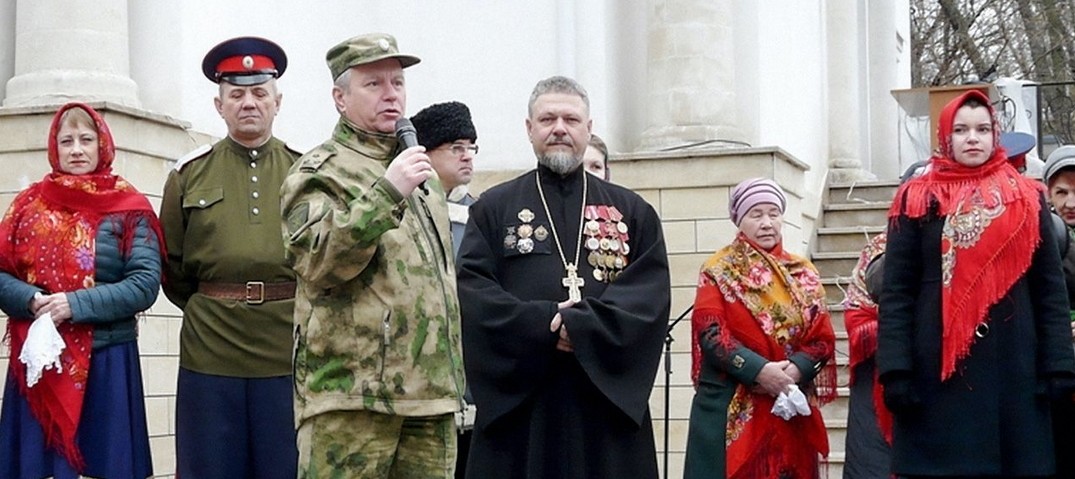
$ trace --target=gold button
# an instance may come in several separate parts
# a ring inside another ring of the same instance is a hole
[[[258,181],[258,177],[256,176],[252,176],[251,179],[252,182],[256,183]]]
[[[206,203],[207,202],[203,199],[202,199],[198,202],[200,206],[204,206]]]
[[[255,191],[253,192],[252,193],[252,197],[256,199],[260,197],[259,192]]]
[[[259,210],[259,209],[255,207],[255,208],[252,209],[252,213],[255,215],[258,215],[260,211]]]

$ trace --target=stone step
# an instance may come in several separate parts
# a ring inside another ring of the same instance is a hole
[[[828,227],[818,228],[815,246],[816,252],[852,252],[859,253],[868,241],[885,230],[885,226],[874,226],[839,227]]]
[[[843,251],[841,252],[815,252],[812,256],[812,261],[822,278],[846,278],[850,276],[858,260],[861,251]],[[843,301],[841,296],[839,300],[834,302]]]
[[[822,471],[821,478],[826,479],[841,479],[843,476],[843,469],[846,455],[842,447],[840,451],[831,451],[827,458],[822,459]],[[830,449],[832,449],[833,444],[830,439]]]
[[[845,297],[845,292],[851,279],[849,275],[841,276],[823,276],[820,283],[825,287],[826,301],[829,304],[841,303]]]
[[[831,204],[826,206],[823,213],[823,225],[828,228],[839,227],[886,226],[888,221],[887,216],[890,202],[863,202],[852,204]]]
[[[846,332],[846,327],[844,319],[844,310],[842,304],[829,304],[828,306],[834,330],[838,332]]]
[[[881,201],[888,202],[894,197],[898,185],[898,181],[877,181],[875,182],[862,182],[850,184],[834,184],[829,186],[828,195],[828,204],[856,203]]]

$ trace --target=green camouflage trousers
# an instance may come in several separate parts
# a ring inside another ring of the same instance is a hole
[[[339,479],[362,478],[402,479],[453,479],[457,452],[457,437],[453,414],[421,417],[408,417],[389,415],[366,411],[332,411],[309,418],[300,425],[297,432],[297,443],[299,451],[298,478],[303,479]]]

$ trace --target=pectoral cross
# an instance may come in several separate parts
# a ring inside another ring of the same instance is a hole
[[[568,275],[562,279],[562,285],[568,289],[569,296],[569,300],[576,302],[581,301],[581,292],[580,288],[585,285],[585,280],[577,275],[577,265],[568,262],[565,266]]]

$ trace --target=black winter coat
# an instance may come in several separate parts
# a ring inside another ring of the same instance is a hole
[[[944,382],[940,381],[941,347],[941,270],[940,241],[944,218],[930,216],[919,221],[900,216],[889,229],[883,293],[881,297],[877,364],[886,388],[886,402],[895,414],[893,457],[894,472],[901,475],[967,475],[1032,476],[1053,474],[1054,466],[1048,387],[1053,379],[1075,373],[1068,314],[1067,294],[1055,237],[1051,233],[1048,207],[1041,205],[1039,231],[1015,231],[1011,234],[1038,234],[1041,238],[1027,272],[1013,285],[1008,294],[989,310],[988,331],[976,338],[967,357],[957,364],[956,372]]]

